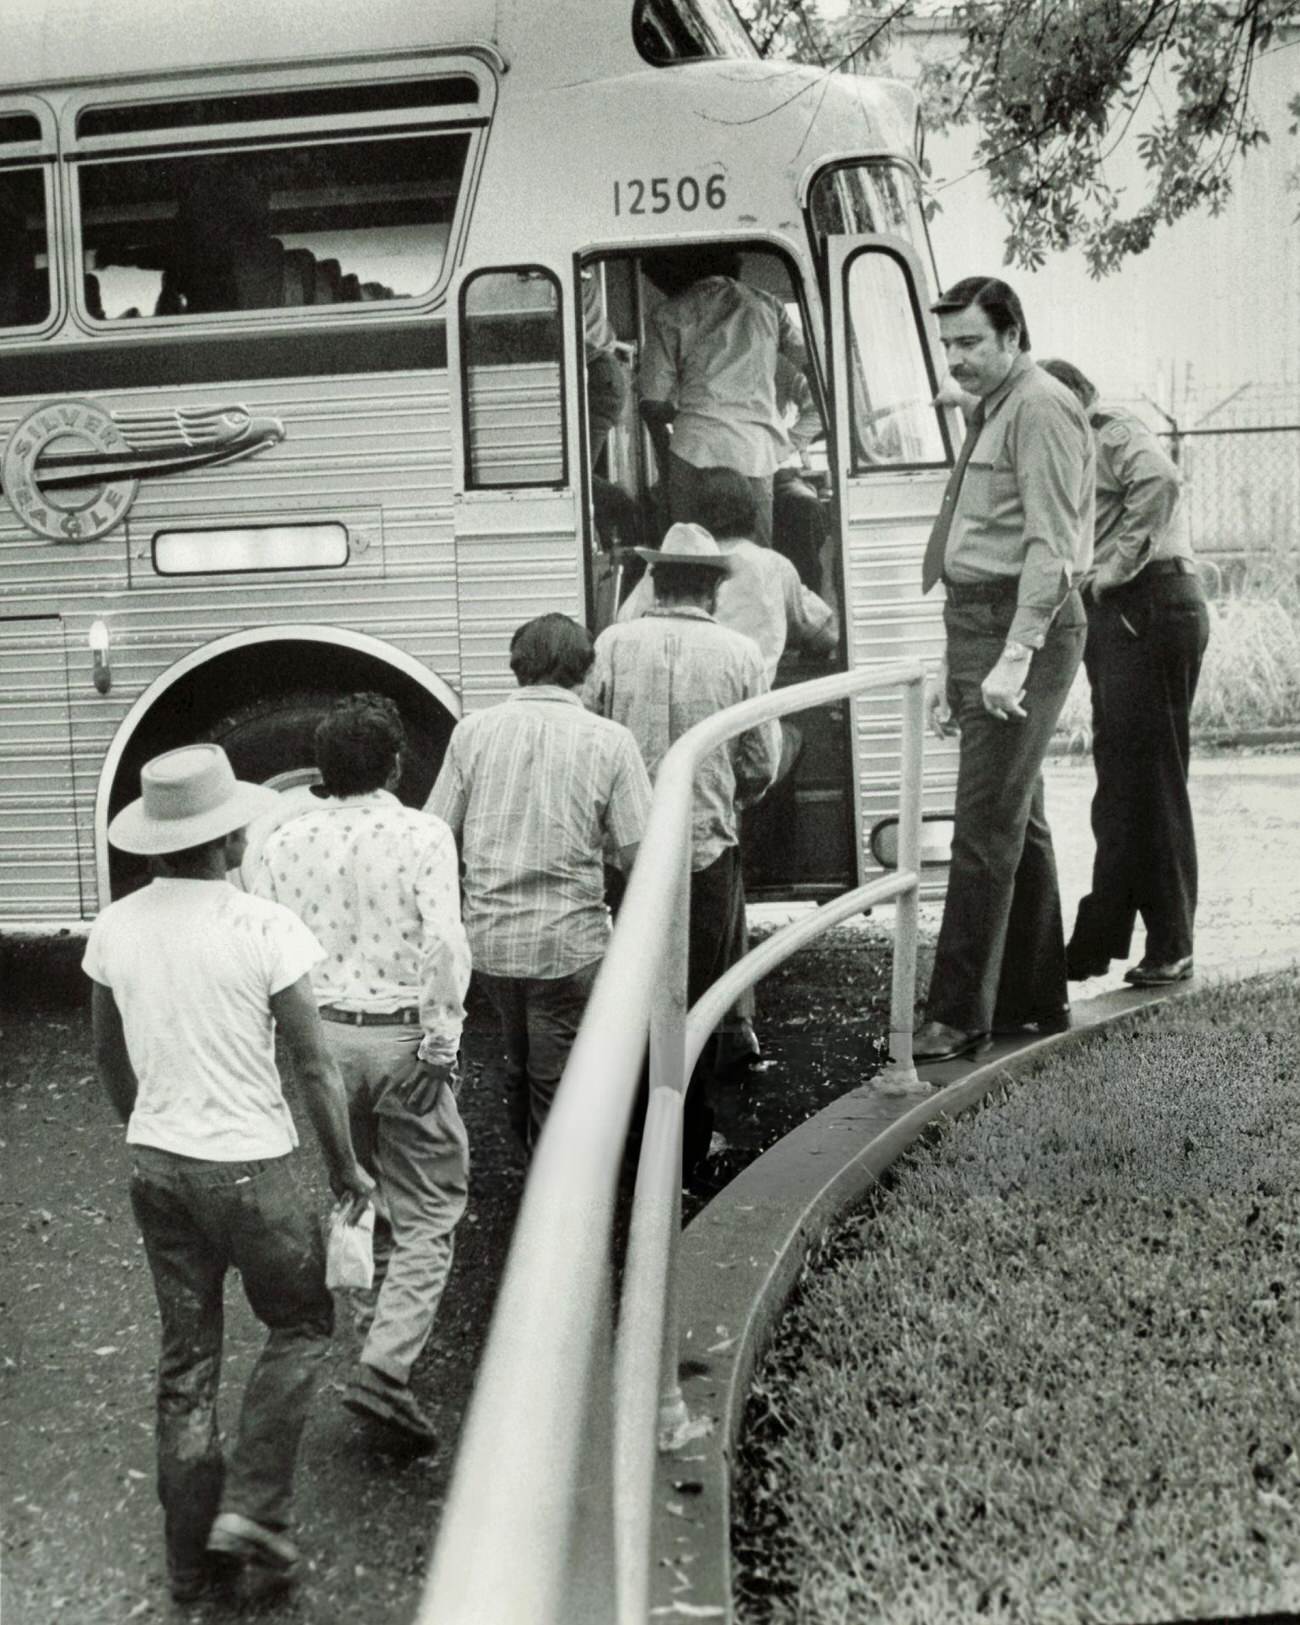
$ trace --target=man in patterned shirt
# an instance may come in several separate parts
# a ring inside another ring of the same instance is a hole
[[[400,778],[404,731],[395,703],[383,695],[363,693],[340,699],[316,730],[315,749],[325,799],[269,836],[252,882],[255,893],[286,905],[304,920],[327,952],[311,977],[331,1047],[347,1088],[353,1139],[361,1162],[376,1178],[376,1292],[359,1317],[367,1330],[358,1368],[343,1398],[348,1408],[383,1423],[423,1449],[436,1445],[434,1429],[409,1387],[410,1373],[430,1334],[453,1257],[453,1234],[467,1200],[469,1148],[456,1101],[457,1061],[470,968],[469,949],[461,921],[454,840],[441,820],[402,805],[392,792]]]
[[[477,977],[499,1016],[506,1051],[512,1123],[527,1147],[536,1141],[555,1093],[609,936],[602,853],[610,849],[624,870],[630,869],[648,814],[652,791],[636,743],[626,728],[587,712],[579,695],[594,656],[589,632],[565,615],[548,613],[517,628],[510,645],[510,664],[520,688],[506,702],[462,720],[454,732],[426,810],[445,820],[459,837],[465,872],[465,915]]]

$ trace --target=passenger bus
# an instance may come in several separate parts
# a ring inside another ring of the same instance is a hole
[[[656,535],[658,473],[635,407],[635,369],[663,256],[735,250],[745,280],[782,300],[808,342],[810,382],[824,418],[822,592],[841,617],[839,653],[812,671],[791,653],[777,682],[849,665],[938,653],[939,610],[919,597],[919,561],[959,437],[950,410],[933,405],[937,381],[911,94],[898,84],[761,60],[727,0],[284,0],[203,0],[166,28],[140,0],[39,0],[6,14],[0,81],[0,927],[72,926],[142,879],[137,862],[109,849],[105,830],[152,754],[198,737],[222,742],[240,774],[288,789],[310,782],[312,729],[332,695],[363,687],[392,695],[412,740],[399,794],[422,803],[456,719],[509,692],[508,637],[523,619],[557,609],[602,627],[629,586],[630,539]],[[750,895],[815,898],[842,889],[872,864],[870,832],[897,810],[898,727],[895,701],[813,715],[799,766],[746,838]],[[587,357],[595,334],[625,374],[632,401],[608,435],[590,435]],[[930,762],[929,808],[951,803],[952,756]]]

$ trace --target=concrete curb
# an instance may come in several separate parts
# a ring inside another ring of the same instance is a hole
[[[1209,969],[1192,981],[1157,990],[1129,989],[1074,1003],[1072,1030],[1033,1042],[1000,1041],[981,1057],[924,1068],[936,1092],[889,1097],[869,1083],[842,1096],[764,1153],[703,1210],[683,1233],[680,1260],[682,1390],[693,1422],[708,1429],[677,1452],[657,1456],[652,1532],[651,1619],[732,1621],[730,1505],[732,1459],[753,1372],[812,1246],[939,1117],[956,1115],[978,1104],[998,1082],[1017,1077],[1052,1051],[1073,1047],[1134,1013],[1217,983],[1288,969],[1296,956],[1273,956]]]

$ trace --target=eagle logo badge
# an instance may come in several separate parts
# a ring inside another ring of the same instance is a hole
[[[109,412],[89,401],[70,400],[47,404],[31,412],[15,427],[0,457],[0,487],[20,519],[36,534],[57,542],[84,542],[102,537],[124,519],[134,501],[141,480],[248,458],[285,439],[285,430],[278,419],[254,416],[242,406]]]

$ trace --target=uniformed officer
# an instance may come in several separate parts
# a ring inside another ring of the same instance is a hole
[[[992,1031],[1059,1030],[1068,1024],[1064,938],[1051,832],[1046,822],[1041,764],[1082,655],[1086,623],[1076,584],[1091,562],[1095,456],[1087,417],[1073,396],[1033,364],[1023,310],[1013,289],[998,279],[972,276],[956,284],[934,305],[952,378],[977,404],[927,548],[922,590],[945,580],[946,660],[930,705],[936,732],[961,735],[951,872],[923,1025],[912,1050],[920,1063],[948,1059],[975,1050]]]
[[[1209,615],[1195,566],[1178,470],[1138,418],[1116,407],[1097,408],[1097,390],[1077,367],[1052,359],[1042,367],[1072,389],[1089,414],[1097,445],[1095,567],[1083,586],[1088,628],[1084,659],[1091,687],[1096,788],[1091,809],[1096,846],[1091,892],[1081,900],[1066,959],[1072,980],[1106,973],[1111,958],[1127,958],[1136,914],[1141,914],[1146,931],[1145,954],[1124,979],[1139,986],[1166,985],[1193,974],[1193,933],[1197,894],[1197,854],[1188,785],[1190,711],[1209,634]]]

